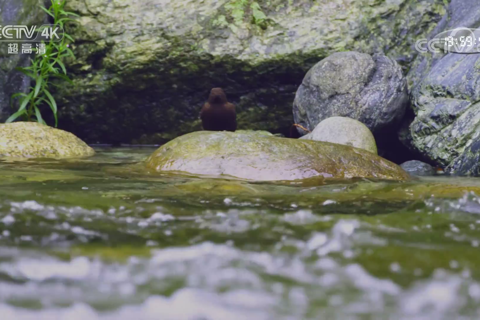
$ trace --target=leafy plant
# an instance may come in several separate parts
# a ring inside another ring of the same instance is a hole
[[[29,89],[29,93],[17,93],[11,96],[12,102],[19,98],[19,108],[14,114],[7,119],[7,123],[12,122],[22,116],[25,120],[30,121],[34,118],[41,123],[46,124],[42,117],[40,110],[42,105],[48,105],[52,111],[55,119],[55,126],[58,127],[57,107],[57,103],[48,88],[52,85],[51,78],[58,78],[72,83],[67,74],[66,68],[62,60],[68,57],[75,57],[72,50],[69,47],[69,43],[74,41],[72,37],[63,31],[63,38],[59,41],[52,36],[49,38],[48,42],[42,41],[42,45],[32,49],[36,54],[29,67],[20,67],[16,69],[32,79],[32,85]],[[78,16],[75,14],[64,10],[66,0],[51,0],[51,5],[48,9],[42,6],[41,7],[45,12],[53,18],[53,25],[64,31],[64,24],[69,21],[73,21],[68,16]],[[45,30],[39,29],[40,32]]]
[[[260,6],[257,2],[253,2],[251,5],[253,23],[257,25],[263,29],[267,29],[267,17],[263,11],[262,10]]]
[[[231,15],[235,24],[240,25],[245,23],[244,19],[245,19],[246,14],[251,15],[251,23],[263,29],[266,29],[268,25],[268,19],[261,7],[257,1],[247,0],[231,0],[224,6]],[[225,21],[225,17],[221,16],[224,17],[216,24],[223,24]]]

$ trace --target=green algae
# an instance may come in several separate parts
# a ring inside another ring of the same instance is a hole
[[[214,176],[220,177],[224,176],[255,181],[292,180],[300,180],[316,177],[330,179],[370,178],[405,181],[409,179],[409,175],[398,166],[368,151],[343,145],[317,141],[280,138],[267,135],[263,132],[216,132],[202,131],[188,134],[177,138],[162,146],[146,160],[145,167],[153,173],[180,172],[190,174]]]

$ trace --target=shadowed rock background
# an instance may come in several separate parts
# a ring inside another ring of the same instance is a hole
[[[11,96],[18,92],[26,92],[30,84],[29,79],[19,72],[14,69],[17,67],[24,67],[29,65],[29,57],[26,55],[8,54],[8,46],[9,42],[0,42],[0,119],[5,121],[12,112],[10,106]],[[0,0],[0,26],[11,25],[25,25],[29,26],[36,25],[40,25],[47,21],[46,14],[38,6],[44,2],[40,0]],[[18,44],[19,50],[21,50],[21,44]]]
[[[68,9],[82,15],[77,24],[68,28],[76,40],[74,50],[78,58],[67,65],[75,86],[65,85],[61,91],[56,93],[60,106],[60,127],[67,129],[88,142],[116,143],[123,142],[163,143],[181,134],[201,129],[197,114],[212,87],[223,86],[231,102],[237,105],[239,129],[257,129],[286,133],[293,122],[292,105],[296,91],[307,71],[320,60],[337,51],[356,50],[369,53],[383,52],[399,61],[407,72],[416,52],[411,48],[416,39],[429,33],[445,13],[444,1],[438,0],[407,1],[337,0],[316,2],[303,0],[286,1],[218,0],[193,1],[183,0],[104,1],[96,0],[68,0]]]
[[[480,27],[479,4],[473,0],[400,0],[396,1],[352,0],[309,1],[305,0],[207,0],[203,1],[175,0],[110,1],[102,0],[69,0],[67,9],[81,15],[76,23],[67,28],[77,41],[73,47],[77,59],[66,62],[75,85],[64,84],[55,94],[60,108],[60,128],[71,132],[90,143],[163,143],[182,134],[201,129],[198,113],[212,87],[223,86],[231,102],[237,105],[239,129],[257,129],[288,134],[288,129],[293,122],[292,107],[296,92],[308,70],[324,58],[336,52],[355,51],[371,54],[381,53],[396,61],[408,77],[411,101],[400,137],[424,161],[449,167],[453,172],[478,173],[477,164],[480,153],[477,141],[478,71],[478,55],[432,54],[419,55],[413,46],[415,41],[453,27]],[[11,93],[26,89],[28,82],[12,69],[27,62],[26,56],[6,56],[7,45],[1,46],[0,97],[2,119],[12,113],[7,101]],[[46,18],[35,6],[42,1],[26,0],[18,1],[0,0],[3,24],[11,22],[33,23]]]
[[[418,57],[408,76],[411,88],[412,104],[413,112],[410,118],[405,120],[400,136],[404,143],[430,163],[446,166],[446,172],[464,175],[480,175],[480,54],[434,53],[428,53]],[[448,9],[447,13],[429,38],[433,37],[441,32],[457,28],[480,28],[480,2],[476,0],[453,0]]]

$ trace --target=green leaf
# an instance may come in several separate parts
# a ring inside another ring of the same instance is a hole
[[[56,59],[55,62],[59,65],[60,65],[61,68],[64,74],[66,75],[67,73],[65,65],[59,60],[61,59]]]
[[[46,124],[42,117],[39,109],[37,109],[39,108],[35,106],[34,108],[35,110],[35,114],[38,121],[38,122],[46,125]]]
[[[35,79],[37,77],[31,72],[29,72],[29,69],[19,67],[17,68],[16,69],[16,70],[22,73],[31,78]]]
[[[12,95],[10,99],[11,101],[11,102],[10,106],[13,107],[14,99],[18,97],[23,97],[27,96],[26,94],[22,92],[23,93],[17,93]]]
[[[70,21],[74,22],[75,21],[74,19],[66,18],[62,18],[58,20],[57,23],[60,24],[64,24],[64,22],[68,22]]]
[[[50,12],[52,11],[50,11],[44,7],[42,6],[40,6],[41,9],[46,12],[46,13],[54,18],[56,17]]]
[[[27,114],[26,107],[33,95],[33,92],[30,92],[30,94],[25,96],[22,101],[20,107],[17,112],[16,112],[6,120],[6,123],[9,123],[13,121],[23,114]],[[18,96],[22,94],[20,93],[18,94],[15,95]]]
[[[57,74],[59,73],[58,68],[55,68],[53,67],[54,63],[50,64],[49,65],[48,71],[49,69],[52,73]]]
[[[34,94],[34,97],[37,97],[43,82],[43,78],[40,76],[38,77],[37,78]]]
[[[50,84],[55,86],[64,84],[65,81],[73,85],[73,81],[67,76],[67,69],[62,59],[68,57],[76,58],[73,52],[66,44],[75,40],[63,31],[64,37],[61,42],[56,42],[52,39],[48,41],[42,41],[46,46],[46,52],[42,55],[36,55],[34,59],[31,59],[31,64],[28,68],[16,69],[35,81],[35,86],[31,87],[28,94],[20,93],[13,95],[11,104],[14,105],[15,99],[20,98],[20,106],[17,112],[9,118],[9,121],[13,121],[21,115],[26,115],[29,119],[35,115],[38,121],[45,124],[39,108],[44,103],[49,105],[55,116],[55,126],[59,125],[57,117],[58,109],[56,102],[52,95],[48,90]],[[41,6],[42,10],[54,19],[54,25],[62,27],[68,22],[75,22],[74,17],[79,17],[78,14],[64,10],[66,0],[50,0],[50,6],[47,10],[46,6]],[[49,77],[55,77],[64,81],[50,83]],[[41,31],[46,28],[42,26],[38,31]]]
[[[74,39],[69,35],[65,33],[64,32],[64,37],[71,41],[72,42],[74,42]]]
[[[20,110],[16,112],[8,118],[5,122],[6,123],[10,123],[12,122],[22,115],[26,113],[25,110]]]
[[[67,76],[63,74],[59,73],[60,74],[55,74],[51,76],[56,77],[64,80],[68,82],[73,85],[73,81]]]
[[[253,18],[255,23],[260,25],[264,23],[267,18],[267,17],[262,10],[260,6],[257,2],[253,2],[251,5],[252,12]]]
[[[34,92],[33,91],[31,92],[23,99],[21,104],[19,108],[19,111],[24,110],[26,107],[28,103],[29,103],[33,96]]]
[[[76,14],[77,13],[61,10],[60,9],[60,13],[64,15],[69,16],[80,17],[80,15]]]
[[[57,109],[58,111],[57,105],[54,98],[53,97],[50,92],[46,89],[45,88],[44,92],[48,99],[51,103],[51,108],[55,115],[57,114]]]
[[[55,127],[59,126],[58,125],[58,118],[57,113],[55,107],[50,101],[46,100],[44,101],[49,105],[53,112],[55,121]]]
[[[72,55],[73,58],[75,56],[73,52],[70,48],[67,47],[65,50]]]

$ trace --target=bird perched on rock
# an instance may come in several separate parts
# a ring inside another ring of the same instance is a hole
[[[237,127],[235,105],[228,102],[225,92],[220,88],[213,88],[210,93],[208,100],[203,106],[200,112],[200,118],[202,122],[203,129],[209,131],[235,131]]]

